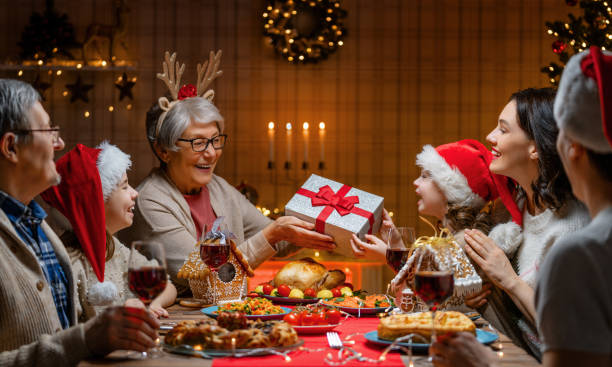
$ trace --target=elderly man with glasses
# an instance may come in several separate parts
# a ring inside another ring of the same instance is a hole
[[[40,96],[30,85],[16,80],[0,79],[0,365],[47,366],[75,365],[81,360],[93,355],[104,355],[116,349],[130,349],[144,351],[155,344],[157,323],[154,317],[144,310],[116,307],[107,309],[104,313],[84,324],[77,325],[76,304],[78,299],[67,252],[60,240],[45,222],[46,213],[33,199],[44,190],[61,182],[54,161],[54,152],[64,148],[64,143],[59,134],[59,128],[50,126],[49,117],[40,102]]]

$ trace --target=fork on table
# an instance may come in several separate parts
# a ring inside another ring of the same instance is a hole
[[[329,346],[334,349],[340,349],[344,346],[337,332],[332,331],[328,331],[326,334]]]

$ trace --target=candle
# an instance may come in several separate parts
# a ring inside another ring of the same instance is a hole
[[[269,121],[271,122],[268,122],[268,131],[269,151],[269,161],[268,165],[271,166],[274,161],[274,146],[275,128],[275,124],[273,121]]]
[[[321,170],[324,166],[325,156],[324,142],[325,138],[325,122],[320,121],[319,126],[319,133],[320,153],[320,161],[319,166]]]
[[[288,169],[290,168],[291,156],[292,156],[291,152],[292,148],[292,141],[291,143],[292,137],[292,126],[291,122],[287,122],[286,125],[286,142],[287,140],[286,159],[285,168]]]
[[[309,123],[304,121],[303,125],[303,129],[304,147],[303,168],[303,169],[307,169],[308,163],[308,149],[309,133],[308,128],[309,130]]]

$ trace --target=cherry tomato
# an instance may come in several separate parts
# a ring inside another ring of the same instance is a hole
[[[312,288],[308,288],[304,290],[304,296],[305,296],[309,297],[314,298],[316,297],[316,293],[314,289]]]
[[[341,313],[339,310],[335,309],[331,309],[326,312],[327,319],[327,323],[332,324],[338,324],[340,321],[341,317]]]
[[[291,288],[288,286],[284,284],[281,284],[278,288],[278,292],[280,296],[284,297],[288,297],[291,291]]]
[[[316,325],[324,325],[328,324],[328,321],[326,319],[326,312],[323,310],[320,311],[313,314],[313,324]]]
[[[342,295],[340,288],[336,287],[331,290],[333,297],[341,297]]]
[[[270,284],[267,284],[263,285],[263,293],[266,295],[270,295],[270,294],[274,288]]]
[[[301,315],[301,325],[306,326],[310,326],[315,325],[314,320],[315,322],[313,314],[309,312],[307,313],[303,312]]]
[[[353,285],[351,283],[345,282],[341,287],[341,288],[344,287],[349,287],[353,292],[354,288]]]
[[[283,317],[283,321],[284,321],[291,325],[299,325],[300,323],[300,318],[298,314],[293,312],[288,314]]]

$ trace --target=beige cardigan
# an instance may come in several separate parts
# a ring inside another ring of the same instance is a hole
[[[177,279],[176,275],[186,258],[193,249],[197,241],[196,227],[192,219],[189,206],[182,194],[162,169],[157,168],[152,171],[137,188],[139,195],[137,199],[133,225],[118,233],[118,238],[128,246],[133,240],[150,239],[164,244],[170,276],[177,289],[179,295],[189,289],[185,279]],[[207,185],[210,195],[211,205],[217,217],[223,216],[228,228],[237,238],[238,247],[253,268],[259,266],[262,262],[276,254],[277,249],[268,243],[261,230],[271,222],[239,192],[222,178],[214,175]]]
[[[17,233],[4,211],[0,210],[0,366],[72,366],[91,354],[86,345],[83,325],[74,326],[77,320],[76,309],[77,296],[68,255],[60,240],[43,220],[42,228],[54,248],[57,258],[69,281],[68,292],[72,305],[69,316],[71,325],[70,329],[62,330],[50,289],[43,272],[35,255]]]

